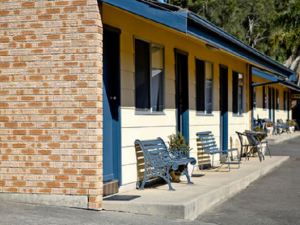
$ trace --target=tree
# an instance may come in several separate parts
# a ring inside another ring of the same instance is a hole
[[[272,34],[271,39],[273,54],[276,58],[284,63],[288,67],[296,72],[298,76],[298,84],[300,87],[300,37],[300,0],[293,0],[287,1],[287,0],[282,3],[277,5],[277,15],[274,21],[274,24],[276,28]]]
[[[205,18],[252,47],[266,54],[297,72],[299,79],[298,83],[300,87],[300,4],[300,0],[169,0],[174,4],[188,9]]]

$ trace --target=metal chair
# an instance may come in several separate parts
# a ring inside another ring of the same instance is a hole
[[[240,153],[240,157],[244,156],[242,155],[245,154],[245,159],[247,159],[248,158],[249,160],[249,154],[251,153],[249,149],[252,149],[250,148],[255,146],[253,146],[248,143],[246,144],[244,140],[245,140],[244,138],[248,139],[247,138],[247,136],[243,133],[237,132],[236,130],[236,133],[238,136],[240,143],[241,148]],[[242,150],[247,149],[244,151]]]
[[[245,131],[245,134],[249,143],[252,147],[251,148],[252,153],[254,154],[255,152],[256,151],[258,155],[260,162],[265,159],[264,154],[262,152],[262,144],[264,144],[260,141],[259,140],[256,135],[258,135],[254,132],[249,131]]]
[[[214,137],[212,133],[209,131],[205,131],[207,132],[198,132],[197,135],[200,142],[201,148],[204,151],[208,154],[212,156],[212,161],[211,165],[213,168],[214,159],[214,155],[219,153],[220,157],[220,165],[224,164],[228,165],[229,172],[230,170],[230,165],[233,164],[238,165],[238,168],[240,168],[240,157],[237,148],[231,149],[222,149],[222,150],[218,148]],[[236,156],[233,155],[233,151],[234,151],[238,152]]]

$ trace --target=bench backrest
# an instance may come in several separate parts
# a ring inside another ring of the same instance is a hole
[[[249,144],[253,146],[258,146],[259,144],[259,142],[257,138],[255,133],[247,131],[245,131],[245,134],[247,138]]]
[[[139,146],[143,152],[144,156],[145,167],[151,167],[160,168],[165,167],[166,164],[171,161],[171,160],[167,147],[164,142],[161,138],[157,138],[157,139],[150,140],[146,140],[140,141],[142,140],[136,140],[134,144]]]
[[[217,149],[218,148],[214,137],[212,133],[209,131],[205,132],[198,132],[197,135],[201,144],[202,149],[206,152],[209,153]]]

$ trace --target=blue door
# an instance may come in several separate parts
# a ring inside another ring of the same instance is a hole
[[[184,137],[187,142],[189,142],[189,98],[188,91],[189,93],[188,82],[188,54],[179,50],[175,50],[175,62],[176,84],[176,98],[177,120],[177,132],[180,132]]]
[[[103,42],[103,181],[108,182],[117,180],[120,185],[121,173],[121,159],[120,155],[121,145],[120,117],[119,113],[120,109],[120,33],[118,30],[108,27],[104,27]]]
[[[225,66],[220,65],[220,76],[219,80],[220,86],[220,93],[219,91],[220,99],[220,132],[221,144],[220,146],[224,153],[227,151],[228,147],[228,68]]]

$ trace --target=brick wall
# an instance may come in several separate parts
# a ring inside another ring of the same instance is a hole
[[[33,1],[15,0],[0,0],[0,192],[7,193],[25,193],[82,196],[87,196],[87,207],[95,209],[101,208],[102,192],[102,132],[101,128],[102,114],[101,84],[102,78],[102,25],[97,0],[37,0]]]

